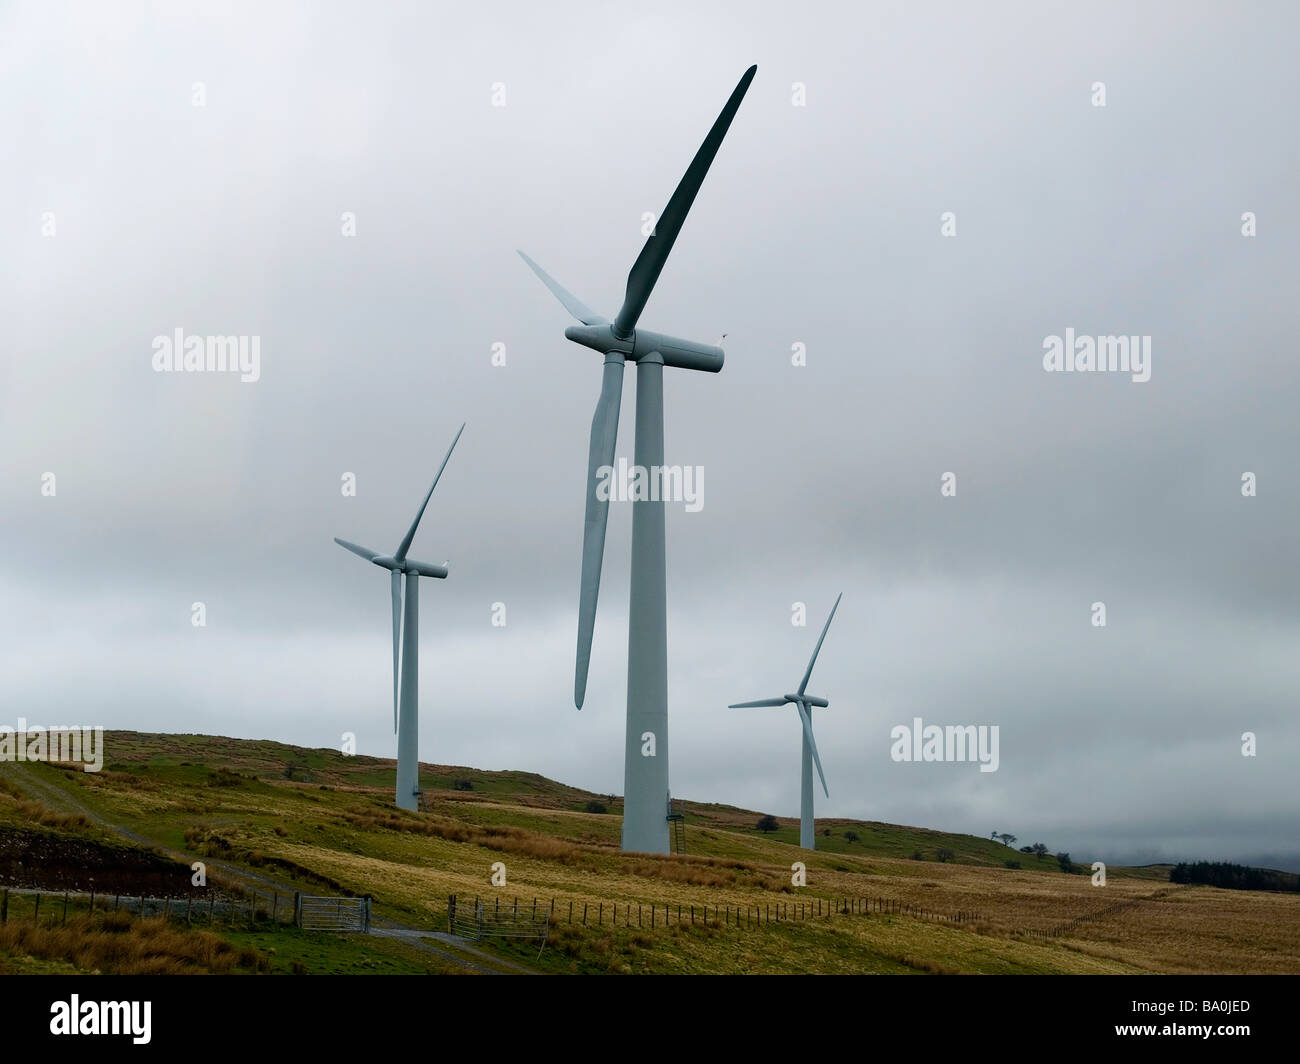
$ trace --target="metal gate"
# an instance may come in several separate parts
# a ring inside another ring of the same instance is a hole
[[[467,899],[458,904],[457,895],[450,895],[448,918],[450,932],[460,937],[477,940],[487,937],[518,938],[529,939],[545,944],[550,924],[549,911],[545,908],[539,913],[534,899],[533,908],[520,907],[517,898],[513,905],[502,905],[497,898],[490,904],[477,898],[471,903]]]
[[[315,930],[368,933],[370,928],[370,897],[352,898],[316,896],[309,896],[298,893],[295,897],[295,924],[306,930]]]

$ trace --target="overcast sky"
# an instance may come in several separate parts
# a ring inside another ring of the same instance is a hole
[[[410,551],[452,573],[422,585],[420,754],[425,761],[538,772],[599,792],[622,792],[630,505],[612,508],[586,708],[571,704],[584,472],[602,356],[563,339],[570,319],[514,253],[521,247],[591,306],[612,318],[640,246],[643,213],[659,211],[747,65],[759,70],[641,319],[643,327],[727,346],[721,374],[665,371],[666,462],[704,467],[704,509],[667,511],[671,781],[675,796],[798,815],[800,731],[794,710],[729,710],[726,703],[794,689],[836,593],[845,595],[808,690],[832,701],[815,722],[830,791],[816,812],[985,834],[996,829],[1091,860],[1236,859],[1299,869],[1300,639],[1297,199],[1300,16],[1290,4],[1139,4],[657,4],[652,14],[601,3],[171,5],[6,3],[0,18],[0,720],[210,733],[332,747],[350,730],[364,753],[393,757],[387,574],[336,547],[336,535],[391,553],[404,533],[457,426],[468,425]],[[1001,765],[894,763],[889,730],[918,716],[927,723],[998,725]],[[1044,371],[1043,340],[1066,332],[1151,336],[1151,378]],[[184,333],[259,337],[261,377],[153,371],[154,337]],[[631,459],[636,373],[627,372],[618,454]],[[808,627],[791,625],[793,603],[807,603]]]

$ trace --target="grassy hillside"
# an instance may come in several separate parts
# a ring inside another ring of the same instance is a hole
[[[818,820],[818,852],[797,849],[797,822],[784,820],[773,834],[757,831],[758,812],[683,801],[689,857],[625,855],[618,851],[621,803],[531,774],[429,765],[420,772],[429,807],[418,814],[392,808],[393,762],[260,741],[115,732],[105,738],[110,761],[99,775],[44,765],[0,764],[0,828],[46,831],[60,838],[151,844],[183,864],[205,859],[292,889],[374,895],[376,917],[431,930],[445,930],[448,895],[538,899],[566,916],[569,903],[603,914],[602,927],[559,924],[539,961],[535,949],[484,944],[481,948],[541,970],[623,972],[1300,972],[1300,896],[1172,886],[1164,868],[1110,869],[1106,887],[1093,887],[1087,874],[1064,874],[1053,858],[1035,859],[988,839],[869,822]],[[960,924],[872,911],[737,929],[734,925],[626,927],[638,908],[718,907],[728,922],[736,910],[820,903],[826,913],[841,898],[873,898],[938,913],[978,913]],[[322,936],[300,936],[275,953],[280,964]],[[807,862],[807,887],[791,886],[791,863]],[[497,889],[488,881],[494,861],[506,865],[507,885]],[[400,963],[455,966],[411,951]],[[315,956],[309,971],[332,970],[330,957]],[[381,948],[374,937],[359,941],[360,954]],[[339,957],[339,970],[358,970],[357,961]],[[940,849],[954,854],[945,864],[935,859]],[[621,926],[608,922],[617,904]]]

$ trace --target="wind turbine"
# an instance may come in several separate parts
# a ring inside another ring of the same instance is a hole
[[[432,494],[464,429],[462,423],[409,529],[392,555],[384,555],[336,537],[334,541],[354,554],[390,571],[393,636],[393,683],[395,732],[398,736],[398,758],[396,782],[396,806],[416,811],[419,804],[418,757],[418,580],[420,576],[443,579],[449,574],[445,563],[440,566],[408,559],[407,553]],[[404,620],[402,607],[404,576],[405,577]]]
[[[637,364],[634,462],[650,476],[663,466],[663,372],[665,365],[717,373],[724,363],[722,348],[635,328],[706,174],[757,70],[753,65],[742,76],[666,206],[628,275],[624,302],[613,322],[593,312],[520,250],[521,257],[581,325],[565,328],[566,338],[604,354],[603,380],[590,435],[579,610],[574,699],[579,710],[584,703],[608,513],[608,499],[598,497],[598,470],[613,466],[625,362]],[[625,755],[625,794],[622,847],[626,851],[669,853],[667,710],[666,584],[664,501],[639,498],[633,500],[633,514]]]
[[[793,703],[798,711],[803,731],[801,770],[801,798],[800,847],[815,850],[812,768],[814,762],[825,793],[829,796],[823,771],[812,730],[811,707],[828,708],[829,701],[805,693],[814,665],[842,596],[842,592],[837,598],[815,648],[797,692],[774,698],[732,704],[729,708],[779,707]]]

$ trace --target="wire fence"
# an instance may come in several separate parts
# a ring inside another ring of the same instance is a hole
[[[213,890],[181,897],[155,896],[144,894],[117,894],[67,890],[59,892],[29,888],[0,888],[0,924],[13,920],[31,920],[38,923],[66,923],[70,907],[74,915],[78,912],[127,912],[142,918],[156,917],[183,922],[255,927],[258,922],[291,923],[295,917],[294,896],[271,892],[265,896],[254,894],[244,897]]]
[[[537,921],[544,918],[549,925],[570,924],[648,929],[695,925],[743,929],[772,924],[822,919],[840,915],[895,915],[956,925],[970,924],[982,920],[980,913],[969,911],[943,912],[894,899],[867,897],[816,898],[799,901],[779,901],[757,905],[663,904],[596,902],[551,898],[470,898],[452,894],[448,900],[448,932],[466,935],[472,923],[468,914],[485,913],[488,920]]]

